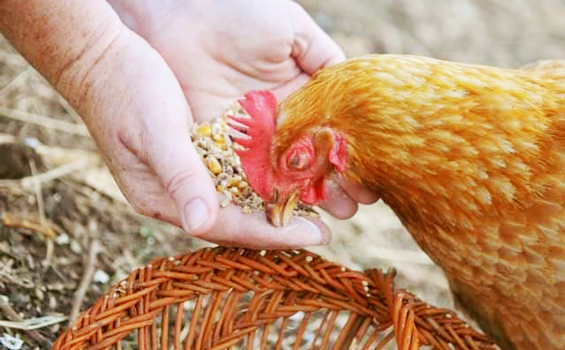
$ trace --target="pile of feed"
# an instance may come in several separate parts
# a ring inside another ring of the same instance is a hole
[[[194,124],[191,131],[191,139],[198,153],[206,165],[215,183],[216,190],[226,197],[221,203],[222,208],[232,203],[241,207],[243,213],[250,213],[255,210],[264,211],[264,201],[252,190],[243,171],[239,157],[234,150],[239,146],[232,140],[228,132],[227,119],[230,115],[247,116],[246,112],[236,103],[221,116],[215,119],[210,123]],[[314,217],[320,216],[311,206],[299,203],[294,210],[294,215]]]

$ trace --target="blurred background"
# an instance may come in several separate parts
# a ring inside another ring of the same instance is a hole
[[[25,318],[49,315],[52,311],[68,315],[72,308],[86,308],[113,283],[154,256],[176,254],[201,247],[207,243],[191,239],[178,229],[138,215],[126,204],[99,156],[79,117],[55,91],[0,36],[0,179],[0,295],[6,295],[11,308]],[[458,61],[509,67],[517,67],[540,59],[565,58],[565,0],[518,0],[512,1],[478,0],[348,0],[302,0],[298,1],[341,46],[349,57],[370,53],[408,53]],[[388,207],[380,202],[375,205],[362,207],[353,219],[342,222],[323,215],[334,231],[334,241],[326,247],[316,247],[312,250],[334,261],[355,269],[395,267],[399,272],[398,284],[413,291],[426,301],[440,306],[453,307],[443,275],[418,248]],[[12,179],[46,170],[49,176],[39,182],[23,184]],[[87,285],[83,297],[74,294],[89,267],[94,273],[93,282]],[[57,323],[40,331],[42,337],[53,340],[64,324]],[[87,258],[89,253],[100,252],[96,264]],[[0,319],[8,318],[5,309],[0,309]],[[29,150],[29,144],[35,148],[38,155]],[[29,168],[30,159],[35,165],[35,170]]]
[[[536,1],[520,0],[509,2],[493,0],[454,0],[450,1],[430,0],[417,1],[403,0],[355,0],[344,3],[338,0],[298,0],[322,27],[333,36],[349,55],[357,55],[369,52],[406,53],[429,56],[457,61],[514,67],[533,61],[546,58],[563,58],[565,39],[565,2],[561,0],[548,0]]]

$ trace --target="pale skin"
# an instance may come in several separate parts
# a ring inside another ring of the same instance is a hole
[[[203,122],[217,117],[236,99],[252,89],[273,90],[280,100],[306,82],[314,71],[344,60],[343,52],[314,22],[298,4],[285,0],[99,0],[82,1],[64,0],[2,0],[0,4],[0,30],[26,59],[63,95],[82,117],[125,196],[139,213],[166,221],[183,228],[191,235],[216,243],[259,248],[281,248],[300,247],[327,243],[331,237],[330,230],[319,220],[294,218],[288,227],[276,228],[267,222],[264,213],[243,214],[238,207],[219,208],[219,197],[207,172],[190,142],[188,131],[193,121]],[[322,206],[337,218],[348,218],[356,212],[358,203],[370,203],[377,199],[364,189],[338,179],[328,184],[328,198]]]

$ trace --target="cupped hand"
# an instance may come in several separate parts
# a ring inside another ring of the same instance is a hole
[[[314,71],[345,59],[342,51],[314,22],[301,7],[292,1],[206,0],[176,1],[145,1],[115,0],[110,2],[125,23],[148,42],[164,59],[179,82],[190,108],[186,115],[186,127],[181,127],[181,121],[169,114],[162,114],[157,118],[143,110],[139,111],[139,122],[131,122],[142,130],[145,139],[123,138],[122,143],[133,154],[113,160],[115,175],[131,203],[143,214],[159,217],[174,224],[181,225],[194,236],[218,243],[266,248],[296,247],[326,243],[330,237],[329,229],[320,221],[295,218],[285,228],[276,228],[269,224],[264,213],[244,214],[236,207],[219,209],[217,196],[206,171],[188,140],[187,129],[192,120],[203,122],[219,116],[238,98],[251,89],[273,90],[280,100],[306,82]],[[147,90],[164,89],[149,80],[145,84]],[[347,195],[339,198],[341,202],[353,203]]]
[[[212,119],[220,115],[238,98],[250,90],[272,90],[280,100],[306,82],[316,70],[343,60],[344,56],[341,50],[298,4],[289,0],[177,0],[169,1],[147,0],[143,2],[132,0],[110,0],[126,24],[150,43],[165,59],[180,83],[188,101],[195,120],[199,122]]]
[[[296,218],[286,228],[273,228],[262,213],[243,215],[238,208],[230,207],[219,212],[218,199],[212,181],[190,142],[189,129],[194,117],[199,121],[215,118],[236,98],[253,89],[273,89],[280,99],[305,82],[314,71],[343,59],[343,53],[297,4],[287,0],[111,0],[111,6],[104,0],[81,2],[66,0],[37,0],[27,1],[7,0],[0,3],[0,31],[15,47],[69,102],[83,118],[121,189],[138,212],[182,226],[193,235],[219,243],[260,248],[297,247],[323,243],[329,240],[329,230],[319,221]],[[356,207],[356,197],[344,185],[328,192],[341,194],[330,198],[328,209]],[[347,205],[336,206],[340,201]]]
[[[339,62],[345,58],[341,50],[298,4],[284,0],[257,1],[241,0],[201,0],[160,2],[148,0],[142,3],[130,0],[113,0],[111,3],[125,23],[149,42],[164,58],[180,83],[195,120],[201,122],[212,119],[222,114],[235,100],[250,90],[272,90],[280,101],[308,80],[313,73],[319,69]],[[185,213],[183,226],[194,235],[219,243],[266,247],[301,246],[328,242],[330,233],[321,222],[295,218],[287,228],[275,228],[267,223],[263,214],[245,215],[235,208],[221,210],[221,215],[217,215],[217,204],[210,196],[200,195],[207,207],[211,218],[198,227],[191,227],[190,217],[204,218],[201,209],[188,207],[191,198],[199,198],[197,188],[205,188],[209,176],[202,171],[194,172],[189,176],[178,176],[169,191],[178,208]],[[347,183],[337,178],[328,182],[327,197],[321,206],[336,217],[345,218],[352,216],[357,211],[357,203],[372,203],[377,198],[361,186]],[[192,149],[185,161],[192,164],[197,163]],[[141,195],[135,202],[144,202]]]

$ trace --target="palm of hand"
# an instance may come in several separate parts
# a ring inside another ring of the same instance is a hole
[[[293,2],[281,0],[256,2],[230,1],[229,5],[223,1],[197,1],[180,2],[176,7],[154,13],[154,18],[141,30],[146,38],[166,60],[180,83],[196,120],[203,121],[219,116],[236,98],[253,89],[273,90],[280,100],[307,81],[310,74],[322,66],[333,63],[306,55],[306,48],[312,49],[312,43],[307,42],[307,32],[313,30],[322,31],[304,18],[283,22],[279,18],[307,17],[306,13]],[[342,59],[342,54],[338,52],[327,57]],[[329,40],[325,34],[321,38]]]

